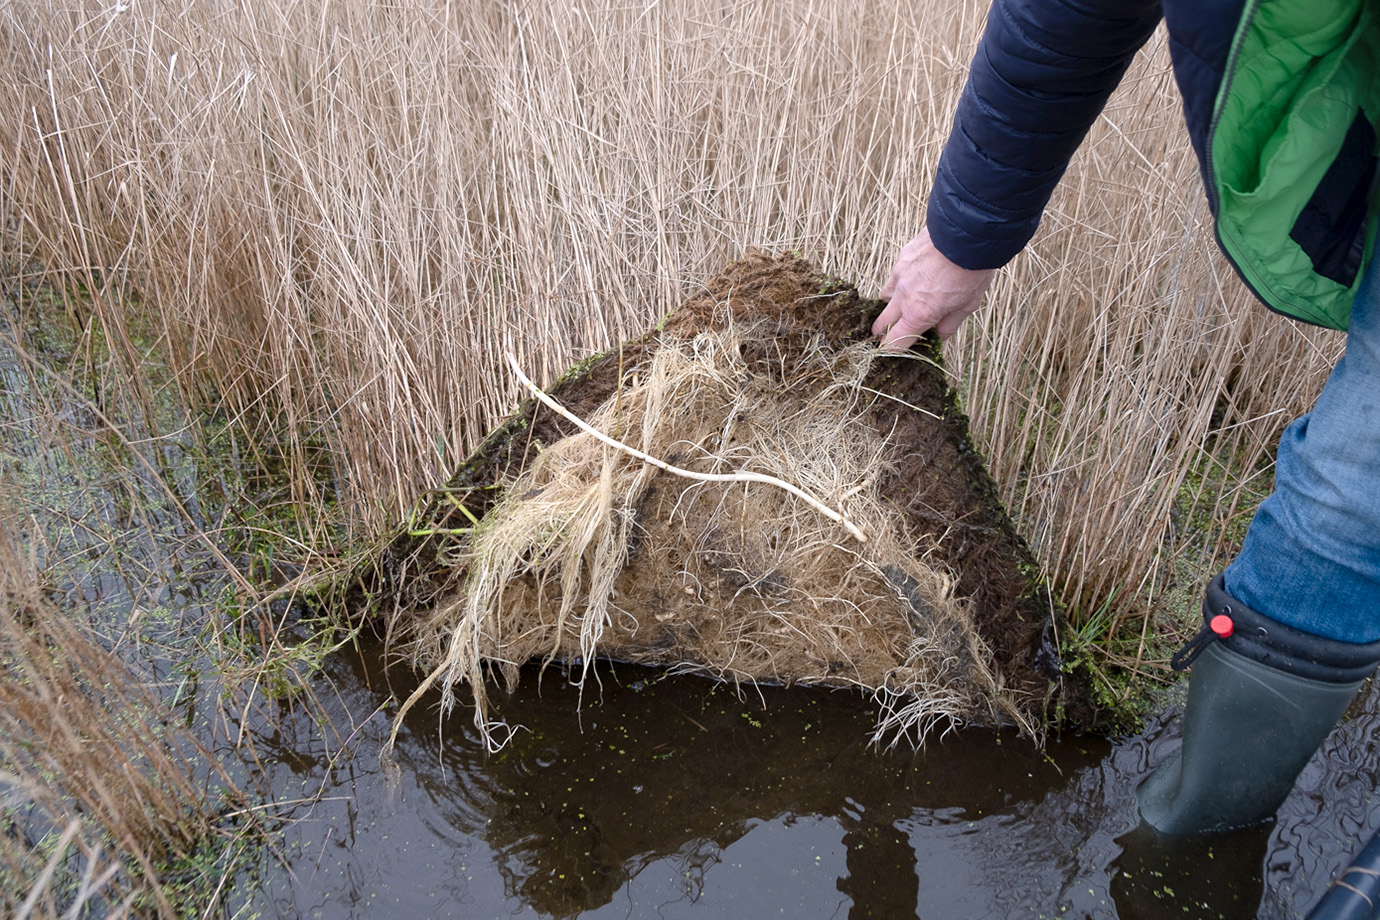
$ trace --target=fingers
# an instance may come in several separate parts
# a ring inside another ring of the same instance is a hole
[[[880,346],[882,350],[890,352],[900,352],[909,349],[932,324],[924,320],[916,321],[900,315],[896,321],[888,324],[883,330],[873,332],[881,337]]]
[[[965,319],[979,308],[981,302],[980,298],[968,302],[943,317],[934,327],[936,333],[942,339],[947,339],[957,332]]]
[[[932,329],[942,338],[948,338],[956,332],[965,318],[978,309],[995,272],[991,269],[969,270],[956,265],[935,248],[927,229],[901,248],[891,274],[881,292],[881,297],[889,301],[872,327],[872,333],[880,338],[882,348],[889,351],[899,351],[908,348],[926,331]]]
[[[892,327],[901,317],[901,305],[892,298],[886,305],[871,327],[871,331],[874,336],[881,337],[885,336]],[[884,300],[892,296],[884,287],[882,296]]]
[[[898,274],[894,269],[887,281],[882,288],[879,294],[879,299],[886,300],[890,300],[895,292],[898,280]]]
[[[900,354],[910,349],[920,338],[922,334],[902,334],[898,331],[892,331],[879,344],[879,349],[885,353]]]
[[[879,338],[881,347],[887,351],[903,351],[911,347],[919,337],[945,320],[950,305],[915,282],[915,277],[901,274],[899,280],[889,284],[891,288],[890,299],[872,327],[872,333]]]
[[[979,308],[982,302],[982,293],[978,292],[952,301],[942,301],[920,297],[906,297],[908,292],[903,289],[900,293],[894,295],[872,326],[872,333],[881,339],[880,346],[886,351],[901,351],[911,347],[917,339],[932,328],[941,339],[947,339],[956,333],[965,319]]]
[[[872,334],[880,339],[880,345],[885,352],[902,352],[911,347],[932,323],[919,314],[905,309],[907,298],[901,297],[892,297],[885,307],[872,325]]]
[[[947,339],[956,333],[961,326],[968,313],[960,314],[950,314],[934,327],[936,333],[942,341]]]

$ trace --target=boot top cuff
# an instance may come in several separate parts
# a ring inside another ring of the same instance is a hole
[[[1299,630],[1274,620],[1250,608],[1225,592],[1223,576],[1219,574],[1207,587],[1203,608],[1205,622],[1229,650],[1272,668],[1304,678],[1339,683],[1357,682],[1369,676],[1380,661],[1380,640],[1367,644],[1346,643]],[[1221,621],[1214,624],[1214,617],[1227,616],[1232,624],[1230,635],[1222,636]]]

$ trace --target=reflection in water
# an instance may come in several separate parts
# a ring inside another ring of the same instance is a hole
[[[395,779],[388,781],[375,758],[391,717],[382,712],[352,729],[351,756],[306,750],[299,738],[266,766],[279,789],[325,782],[326,797],[287,830],[293,876],[269,871],[268,890],[249,899],[271,916],[375,917],[385,906],[399,916],[740,917],[764,914],[824,918],[1065,916],[1111,918],[1296,916],[1305,912],[1371,826],[1375,714],[1370,700],[1310,768],[1277,825],[1189,840],[1166,839],[1138,825],[1133,794],[1137,780],[1175,745],[1173,724],[1115,746],[1101,739],[1057,738],[1042,754],[1014,734],[956,731],[919,753],[878,751],[866,745],[874,714],[858,696],[839,692],[742,688],[625,667],[600,666],[602,686],[581,696],[553,666],[540,681],[534,668],[500,708],[501,717],[520,728],[502,751],[486,755],[462,712],[443,720],[434,712],[409,717],[398,742]],[[368,713],[413,687],[388,684],[375,652],[335,658],[329,672],[342,712]],[[308,779],[293,772],[311,760],[325,764]]]
[[[1278,825],[1271,837],[1262,864],[1268,895],[1259,914],[1262,920],[1293,918],[1303,913],[1320,897],[1328,882],[1348,865],[1352,857],[1380,827],[1380,794],[1377,790],[1377,770],[1380,766],[1380,696],[1372,680],[1339,727],[1329,737],[1299,779],[1295,789],[1280,810]]]
[[[1142,826],[1118,839],[1124,850],[1116,862],[1119,869],[1111,888],[1122,920],[1188,915],[1227,918],[1255,918],[1261,898],[1261,861],[1272,826],[1266,825],[1238,831],[1183,838],[1166,838]]]
[[[577,712],[578,694],[559,684],[509,700],[504,717],[530,727],[483,767],[498,789],[484,832],[523,901],[545,915],[568,916],[603,905],[648,863],[688,851],[712,856],[735,847],[756,823],[811,816],[828,820],[794,824],[793,835],[845,848],[847,873],[830,886],[846,897],[814,916],[833,916],[841,902],[852,902],[846,914],[855,918],[912,914],[919,899],[915,847],[904,824],[918,809],[953,814],[959,822],[998,810],[1026,810],[1059,780],[1060,770],[1076,770],[1096,757],[1078,746],[1056,746],[1058,760],[1041,758],[1014,735],[999,739],[988,733],[955,734],[923,754],[885,754],[866,747],[874,714],[853,694],[780,690],[741,698],[729,686],[684,679],[648,683],[649,673],[619,669],[619,680],[606,676],[602,693]],[[778,902],[781,888],[758,894],[764,908]],[[710,872],[708,861],[700,860],[688,877]]]
[[[1045,756],[1014,735],[975,731],[953,733],[920,754],[880,752],[866,745],[874,714],[857,696],[840,692],[749,690],[621,667],[603,670],[603,690],[581,696],[552,668],[539,682],[534,671],[500,709],[508,723],[524,726],[500,753],[485,755],[464,718],[410,717],[398,744],[399,779],[389,786],[364,754],[352,763],[351,814],[288,830],[319,875],[314,885],[285,885],[275,892],[274,911],[285,915],[354,916],[382,900],[412,910],[506,915],[514,909],[549,916],[641,916],[655,905],[659,915],[742,916],[763,911],[825,917],[931,916],[1007,916],[1012,904],[1065,903],[1089,869],[1078,861],[1088,819],[1101,815],[1107,742],[1072,739],[1053,742]],[[378,700],[387,693],[376,661],[341,657],[335,686],[372,686]],[[370,751],[388,725],[380,714],[357,749]],[[1102,893],[1115,847],[1091,868]],[[310,853],[323,833],[344,853],[322,846],[337,864]],[[345,700],[351,711],[369,710],[371,700]],[[328,801],[314,813],[342,812]]]

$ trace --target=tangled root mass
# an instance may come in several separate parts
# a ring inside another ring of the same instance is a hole
[[[533,399],[524,404],[425,507],[425,524],[394,542],[378,567],[398,589],[396,620],[428,678],[408,705],[437,683],[449,707],[457,684],[469,684],[481,733],[494,740],[484,676],[494,668],[515,682],[519,665],[534,658],[589,662],[599,657],[692,670],[727,679],[862,687],[882,702],[878,738],[921,740],[933,726],[969,721],[1014,723],[1037,735],[1061,686],[1047,636],[1053,615],[1029,551],[1001,509],[931,343],[900,357],[879,353],[867,335],[879,306],[796,258],[754,254],[732,265],[651,332],[566,375],[551,395],[605,438],[590,433]],[[846,518],[851,531],[763,475],[788,482]],[[638,458],[638,451],[700,477],[693,479]]]

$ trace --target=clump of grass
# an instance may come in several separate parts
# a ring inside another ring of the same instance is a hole
[[[0,915],[28,909],[36,916],[76,916],[89,900],[88,913],[146,916],[214,915],[233,877],[240,884],[273,849],[271,832],[243,802],[235,777],[254,776],[256,728],[279,723],[289,706],[319,709],[314,679],[322,658],[341,639],[332,622],[299,619],[289,599],[271,600],[270,590],[287,574],[282,556],[307,557],[291,539],[302,518],[283,509],[269,474],[232,446],[243,432],[220,425],[231,445],[209,444],[193,433],[204,419],[189,414],[167,387],[167,368],[146,354],[137,379],[125,376],[102,333],[89,322],[89,298],[17,274],[0,300],[0,643],[0,771],[3,788],[2,888],[35,898],[0,903]],[[316,729],[339,745],[328,719],[317,719]]]
[[[65,615],[55,610],[40,586],[31,557],[25,557],[14,534],[0,530],[0,742],[0,782],[4,792],[0,846],[0,911],[11,918],[77,916],[90,909],[111,916],[175,916],[208,908],[236,869],[233,823],[218,813],[239,806],[240,793],[206,750],[177,727],[122,663]],[[202,867],[195,877],[177,874],[192,866]]]
[[[0,41],[10,77],[0,88],[0,207],[23,253],[86,288],[94,322],[135,374],[141,352],[128,333],[127,304],[139,303],[188,394],[213,397],[252,431],[281,422],[298,502],[324,504],[308,445],[327,440],[352,519],[378,533],[457,467],[519,394],[500,364],[505,340],[540,381],[648,326],[714,268],[753,245],[796,250],[843,277],[884,280],[895,250],[920,229],[926,192],[982,21],[983,3],[889,5],[875,0],[728,5],[707,0],[630,6],[619,2],[380,6],[368,3],[113,4],[71,1],[0,8]],[[952,344],[978,441],[1060,596],[1076,617],[1089,617],[1112,597],[1111,629],[1139,634],[1180,570],[1199,580],[1232,549],[1231,540],[1178,542],[1168,514],[1209,440],[1234,458],[1217,491],[1230,497],[1320,385],[1341,340],[1265,317],[1216,257],[1161,38],[1128,77],[1056,195],[1039,238],[997,283],[987,312]],[[1213,506],[1214,528],[1247,511],[1229,499]]]

